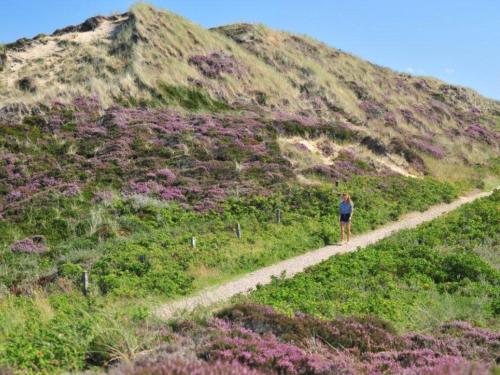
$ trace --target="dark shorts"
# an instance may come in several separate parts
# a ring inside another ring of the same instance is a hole
[[[348,223],[350,220],[351,214],[340,214],[340,222],[343,223]]]

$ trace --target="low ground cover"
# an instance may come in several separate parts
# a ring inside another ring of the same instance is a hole
[[[123,198],[110,191],[107,195],[85,191],[73,196],[64,196],[57,193],[34,201],[14,220],[5,220],[0,223],[1,242],[0,255],[3,267],[0,271],[0,281],[3,289],[21,293],[33,286],[52,283],[61,277],[79,287],[83,269],[90,271],[92,280],[102,294],[133,295],[160,294],[167,297],[183,295],[196,288],[229,276],[249,271],[309,250],[336,242],[338,238],[337,208],[340,190],[350,191],[356,204],[354,233],[360,233],[397,218],[406,211],[423,210],[436,203],[456,198],[457,190],[454,186],[428,178],[419,180],[395,176],[385,177],[356,177],[333,188],[329,186],[305,188],[294,187],[266,196],[232,197],[223,204],[220,210],[199,213],[174,203],[167,203],[138,195]],[[43,240],[43,253],[35,255],[26,244],[36,235]],[[242,238],[238,239],[236,233],[237,222],[242,227]],[[276,223],[276,213],[279,208],[282,218],[281,223]],[[191,247],[190,239],[196,236],[196,248]],[[26,252],[10,251],[25,246]]]
[[[114,193],[100,196],[84,191],[74,196],[55,195],[46,199],[58,199],[58,207],[53,207],[44,200],[36,201],[18,222],[3,221],[0,226],[4,235],[1,278],[4,292],[0,307],[0,319],[3,323],[0,335],[2,365],[34,372],[53,372],[62,369],[79,369],[94,365],[103,365],[121,358],[129,358],[142,350],[156,345],[166,338],[149,330],[149,303],[141,302],[182,296],[210,283],[220,282],[226,278],[335,241],[338,237],[337,220],[338,193],[331,187],[294,188],[284,194],[228,199],[221,210],[201,213],[171,203],[167,204],[139,196],[123,198]],[[356,202],[356,232],[363,232],[412,210],[423,210],[433,203],[452,200],[458,193],[455,187],[429,178],[421,180],[397,177],[357,177],[337,187],[351,191]],[[43,236],[47,251],[42,253],[11,252],[10,247],[14,240],[35,233]],[[84,298],[81,293],[81,276],[84,269],[89,270],[91,283],[90,297]],[[238,221],[243,229],[242,239],[237,238],[234,225]],[[190,239],[194,232],[197,237],[197,248],[191,248]],[[282,221],[278,224],[275,217],[277,207],[282,210]]]
[[[500,224],[498,207],[500,192],[496,191],[492,196],[477,201],[413,230],[405,230],[358,252],[336,256],[290,279],[276,279],[273,283],[258,290],[251,296],[253,301],[273,306],[282,311],[289,313],[299,311],[326,318],[330,318],[350,314],[360,316],[371,314],[390,322],[403,331],[410,329],[430,330],[448,320],[467,320],[479,325],[499,329],[499,319],[500,277],[498,259]]]

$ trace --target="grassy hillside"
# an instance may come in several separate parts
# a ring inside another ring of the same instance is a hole
[[[98,96],[106,108],[116,104],[145,107],[167,106],[190,111],[230,109],[251,111],[288,119],[298,115],[305,116],[311,121],[351,127],[368,136],[360,146],[362,151],[413,174],[425,171],[449,178],[455,168],[460,165],[464,174],[474,174],[475,165],[485,165],[498,155],[498,134],[500,122],[500,103],[482,97],[472,90],[449,85],[432,78],[411,76],[380,67],[306,37],[272,30],[260,25],[234,25],[206,30],[174,14],[156,9],[146,4],[138,4],[125,14],[91,19],[80,25],[60,30],[49,36],[40,35],[31,40],[23,39],[7,45],[0,74],[0,121],[8,123],[19,122],[19,117],[45,112],[49,103],[55,99],[70,102],[76,96]],[[419,169],[411,168],[407,160],[408,148],[424,158]],[[433,159],[426,163],[426,154]]]
[[[80,287],[83,269],[90,270],[99,294],[176,296],[186,294],[197,288],[243,272],[247,272],[300,253],[336,242],[339,236],[337,225],[337,194],[328,187],[316,187],[311,189],[291,188],[267,196],[229,197],[221,206],[220,211],[197,212],[177,204],[135,194],[121,199],[118,193],[86,190],[73,196],[69,196],[56,192],[34,198],[15,216],[0,223],[0,257],[3,267],[0,271],[0,290],[18,293],[27,293],[38,286],[57,289],[57,281]],[[350,189],[357,204],[357,217],[354,233],[364,232],[396,218],[403,213],[414,210],[422,210],[435,203],[456,198],[456,188],[430,179],[418,181],[411,178],[391,177],[358,177],[347,183],[341,183],[340,188]],[[34,236],[42,236],[40,255],[32,240]],[[245,233],[240,240],[236,236],[235,227],[238,222]],[[281,209],[283,220],[278,224],[275,219],[277,209]],[[194,235],[197,239],[197,248],[191,248],[189,239]]]
[[[421,358],[436,374],[459,366],[486,371],[495,349],[496,333],[444,321],[448,308],[450,317],[496,328],[498,287],[497,230],[496,224],[498,195],[446,219],[400,235],[358,253],[333,260],[315,268],[319,280],[311,280],[310,272],[288,281],[278,280],[252,296],[288,313],[298,309],[323,318],[352,313],[358,317],[326,323],[313,317],[291,318],[261,306],[238,307],[210,322],[181,324],[175,328],[150,318],[152,306],[338,240],[338,202],[341,191],[350,191],[356,206],[354,233],[366,232],[409,211],[423,210],[436,203],[449,201],[470,190],[495,188],[500,180],[500,103],[480,96],[472,90],[454,86],[430,78],[409,76],[383,68],[309,38],[272,30],[262,25],[238,24],[207,30],[179,16],[142,3],[123,14],[93,17],[82,24],[0,46],[0,375],[7,367],[21,373],[58,373],[111,365],[163,344],[187,350],[174,361],[163,350],[116,370],[120,373],[192,373],[251,374],[265,372],[324,374],[336,368],[353,372],[404,368],[405,363],[377,356]],[[320,340],[308,330],[296,344],[277,331],[268,337],[245,326],[236,316],[261,314],[292,326],[317,327],[344,345],[351,337],[341,328],[357,326],[373,340],[384,337],[402,345],[375,349],[356,339],[338,362],[336,342]],[[397,330],[441,327],[431,346],[419,345],[384,322],[363,316],[372,312],[393,323]],[[82,296],[83,271],[90,274],[88,297]],[[238,223],[243,231],[240,239],[235,233]],[[430,313],[438,317],[437,323],[427,320]],[[313,298],[302,300],[307,289]],[[245,354],[232,349],[241,344]],[[276,210],[283,215],[278,224]]]

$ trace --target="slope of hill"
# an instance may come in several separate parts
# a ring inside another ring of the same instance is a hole
[[[61,209],[62,233],[86,233],[80,229],[91,201],[108,201],[99,195],[116,196],[124,200],[137,196],[153,200],[160,206],[176,201],[183,209],[205,212],[222,208],[227,200],[264,195],[270,200],[293,191],[330,189],[339,185],[365,193],[372,187],[383,194],[397,183],[380,184],[384,176],[420,176],[428,174],[449,181],[459,181],[462,189],[498,179],[500,103],[482,97],[471,90],[444,84],[434,79],[404,75],[374,65],[306,37],[271,30],[261,25],[240,24],[206,30],[174,14],[140,3],[124,14],[91,18],[80,25],[63,28],[49,36],[41,35],[6,45],[1,53],[0,128],[0,207],[3,218],[2,242],[5,249],[24,236],[46,234],[47,212],[63,204],[59,199],[83,198],[78,215]],[[401,178],[400,185],[410,190],[396,192],[400,213],[409,208],[405,201],[415,193],[410,187],[419,185],[430,194],[429,201],[446,196],[449,185],[435,186],[432,180],[410,183]],[[39,217],[25,223],[27,212],[39,211]],[[356,188],[351,180],[364,175]],[[92,224],[92,234],[101,222]]]
[[[500,103],[483,97],[471,90],[446,84],[432,78],[414,77],[379,67],[311,39],[269,29],[264,26],[241,24],[207,30],[171,13],[140,3],[124,14],[93,17],[83,23],[0,47],[0,339],[0,374],[2,365],[35,373],[85,369],[95,364],[105,365],[123,356],[131,357],[137,348],[152,347],[134,342],[145,338],[136,332],[146,327],[146,297],[154,301],[186,295],[194,290],[335,241],[338,237],[337,201],[340,190],[350,191],[357,206],[354,233],[367,231],[411,211],[449,200],[474,187],[489,187],[499,180],[499,145]],[[91,286],[87,300],[81,294],[83,270],[90,271]],[[235,234],[236,227],[243,227],[243,237]],[[276,209],[284,215],[277,224]]]
[[[85,249],[113,237],[131,234],[130,225],[123,222],[129,208],[135,213],[165,208],[171,204],[200,213],[223,210],[231,199],[249,204],[255,196],[264,196],[263,210],[285,205],[296,209],[307,202],[295,202],[283,197],[307,196],[313,206],[315,199],[332,199],[332,187],[348,189],[361,201],[371,190],[380,212],[371,218],[373,227],[409,210],[422,208],[422,194],[428,194],[427,204],[451,198],[458,190],[430,179],[406,180],[403,176],[433,175],[448,182],[458,181],[463,190],[498,178],[498,149],[499,103],[483,98],[471,90],[446,85],[433,79],[406,76],[374,65],[308,38],[268,29],[263,26],[242,24],[207,30],[173,14],[140,3],[126,14],[91,18],[80,25],[67,27],[47,36],[24,39],[5,46],[0,74],[4,88],[0,95],[0,208],[3,219],[0,228],[2,248],[7,264],[24,258],[10,254],[10,245],[24,239],[44,235],[50,249],[61,249],[74,239],[91,238]],[[3,281],[10,287],[48,275],[61,254],[35,272],[24,271],[14,278],[7,269]],[[95,261],[94,254],[79,260],[89,266]],[[75,249],[61,250],[64,258]],[[309,221],[318,213],[307,211]],[[394,202],[385,202],[378,197],[390,197]],[[103,203],[102,209],[95,211],[95,203]],[[313,232],[304,238],[318,238]],[[367,212],[375,209],[366,203]]]
[[[41,112],[54,99],[70,101],[72,97],[97,95],[105,108],[116,104],[146,107],[170,106],[190,111],[219,109],[250,110],[274,117],[306,116],[310,121],[327,123],[332,128],[349,126],[362,135],[363,143],[355,145],[358,153],[367,153],[372,160],[380,158],[394,170],[417,174],[426,169],[433,173],[447,175],[446,165],[473,165],[486,162],[498,153],[498,132],[500,120],[500,103],[482,97],[472,90],[446,84],[432,78],[414,77],[377,66],[308,38],[271,30],[261,25],[240,24],[206,30],[176,15],[142,4],[134,7],[129,13],[108,17],[95,17],[80,25],[59,30],[48,36],[40,35],[31,40],[23,39],[6,46],[2,54],[0,78],[0,119],[4,122],[17,122],[19,116]],[[422,156],[425,161],[409,155],[412,150]]]

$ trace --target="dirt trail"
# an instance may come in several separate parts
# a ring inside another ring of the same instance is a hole
[[[433,206],[425,212],[415,212],[404,215],[398,221],[387,224],[375,230],[352,238],[349,244],[340,245],[333,245],[310,251],[306,253],[257,270],[227,283],[200,291],[192,296],[163,305],[156,312],[157,317],[168,319],[192,310],[200,306],[208,306],[215,303],[224,301],[237,294],[249,292],[259,284],[263,285],[270,282],[272,276],[279,276],[285,271],[288,278],[302,271],[306,268],[319,263],[337,254],[355,251],[374,243],[402,229],[413,228],[420,224],[431,220],[456,209],[462,205],[492,194],[487,192],[474,192],[447,204],[440,204]]]

